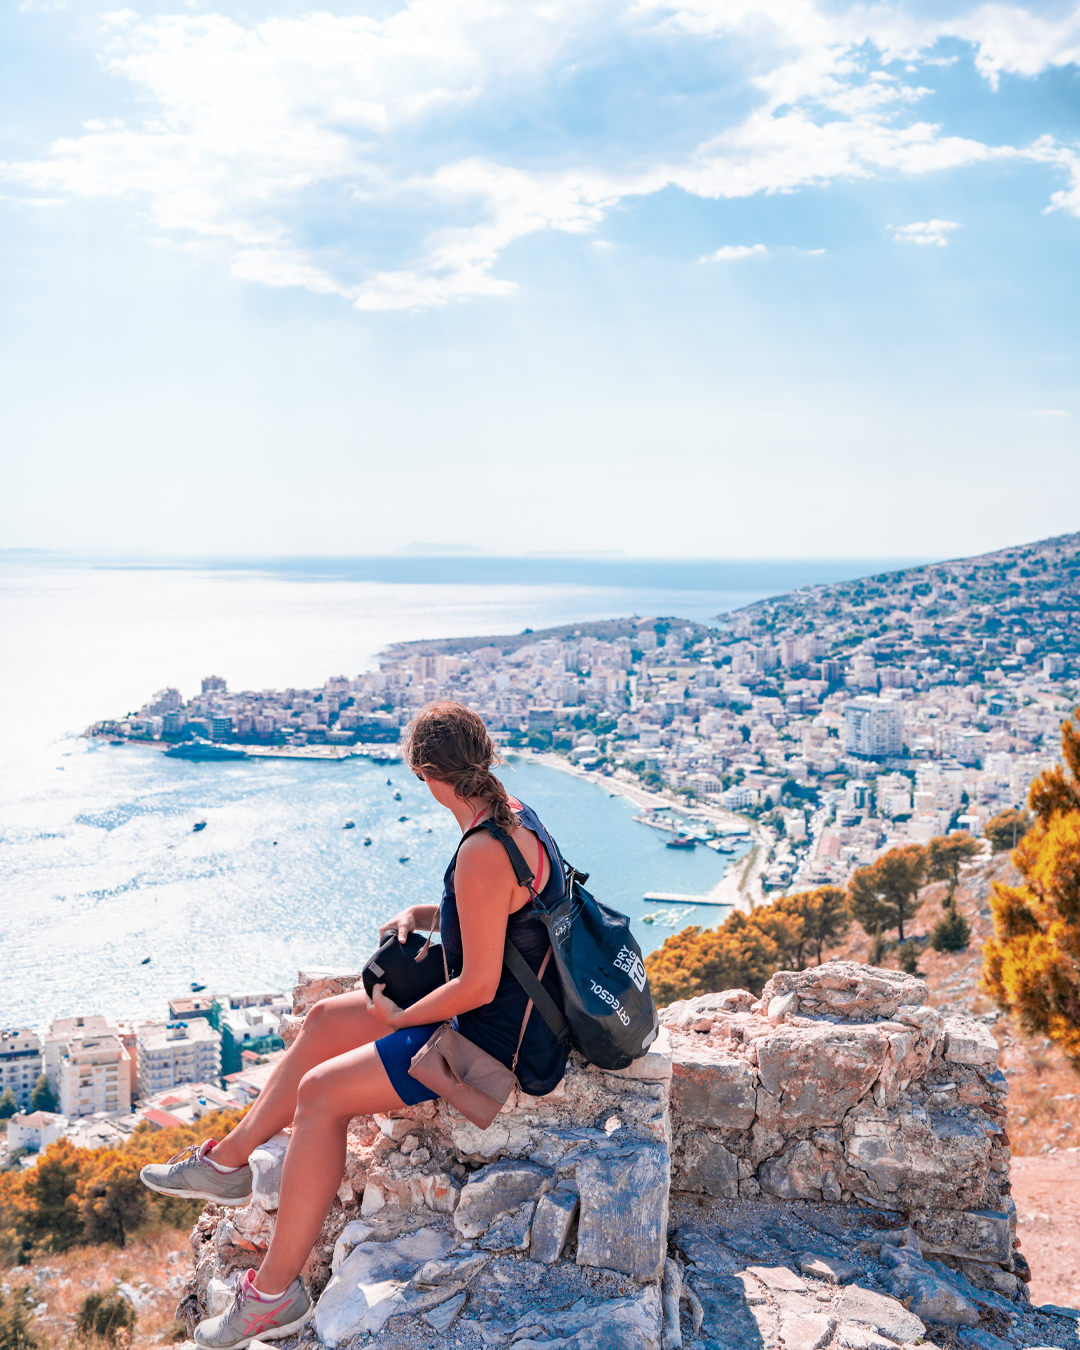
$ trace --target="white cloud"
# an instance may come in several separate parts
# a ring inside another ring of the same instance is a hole
[[[962,227],[959,223],[945,220],[934,219],[926,222],[916,222],[901,226],[890,225],[886,228],[893,231],[893,241],[927,246],[948,247],[948,234]]]
[[[700,263],[738,260],[754,256],[761,256],[767,253],[766,245],[756,244],[751,246],[737,245],[724,245],[712,253],[699,258]]]
[[[1066,410],[1056,409],[1047,409],[1043,410],[1034,410],[1029,413],[1030,416],[1046,419],[1067,419],[1071,418],[1072,414]]]
[[[128,9],[107,16],[105,66],[133,90],[146,115],[124,121],[96,119],[89,108],[80,133],[59,139],[35,160],[1,166],[0,171],[29,194],[128,200],[153,228],[218,253],[237,276],[272,286],[298,286],[348,299],[364,310],[407,308],[513,292],[516,282],[497,273],[508,246],[537,231],[591,232],[618,203],[673,187],[712,200],[789,192],[887,174],[917,175],[1019,155],[1052,166],[1069,179],[1048,207],[1080,215],[1080,156],[1046,136],[1024,150],[956,136],[913,114],[928,89],[902,82],[889,65],[948,61],[931,53],[943,36],[968,42],[982,75],[991,82],[1080,61],[1080,12],[1050,20],[1003,3],[981,4],[956,17],[920,17],[889,3],[836,7],[820,0],[443,0],[413,0],[385,19],[325,13],[247,23],[220,13],[143,18]],[[555,134],[549,108],[566,81],[581,77],[620,42],[640,54],[684,45],[706,49],[690,56],[743,62],[744,111],[733,122],[709,124],[688,99],[685,124],[669,143]],[[508,109],[525,125],[532,116],[546,131],[541,153],[495,134]],[[943,246],[956,222],[933,221],[895,228],[897,240]],[[330,247],[311,242],[326,235],[331,220],[339,233]],[[738,54],[751,41],[754,67]],[[748,255],[717,250],[717,260]]]

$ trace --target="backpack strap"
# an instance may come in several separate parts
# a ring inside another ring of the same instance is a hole
[[[539,1012],[560,1045],[566,1044],[570,1038],[570,1029],[564,1015],[513,942],[507,937],[504,948],[504,963],[517,980]],[[550,947],[541,969],[546,966],[551,953]]]
[[[570,1038],[570,1029],[565,1017],[513,942],[507,936],[504,947],[504,963],[517,980],[539,1012],[559,1044],[566,1044]],[[458,847],[472,834],[483,830],[489,833],[502,844],[513,867],[518,884],[527,887],[533,900],[538,898],[532,883],[535,875],[512,838],[492,821],[484,821],[465,832]],[[551,954],[551,948],[541,968],[543,970]]]

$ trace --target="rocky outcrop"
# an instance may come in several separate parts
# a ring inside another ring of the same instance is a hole
[[[912,1343],[936,1327],[988,1350],[999,1350],[1030,1317],[1009,1197],[1004,1077],[996,1070],[996,1044],[981,1022],[942,1015],[926,1005],[923,982],[896,972],[834,963],[774,977],[759,1000],[740,990],[671,1005],[651,1052],[622,1073],[602,1073],[573,1057],[562,1085],[545,1099],[515,1094],[488,1130],[478,1130],[441,1101],[351,1124],[343,1183],[304,1274],[319,1301],[307,1338],[325,1345],[428,1346],[451,1327],[460,1344],[610,1350],[697,1345],[879,1350]],[[194,1232],[195,1275],[181,1310],[190,1323],[225,1305],[239,1272],[258,1263],[273,1233],[287,1134],[255,1153],[252,1204],[230,1212],[207,1206]],[[299,977],[292,1035],[313,1003],[356,984],[354,972],[316,971]]]

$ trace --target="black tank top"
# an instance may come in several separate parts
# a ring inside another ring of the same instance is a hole
[[[528,1001],[525,991],[504,965],[497,990],[491,1002],[452,1019],[459,1032],[510,1068]],[[508,918],[506,934],[511,939],[536,974],[550,946],[547,930],[536,916],[536,905],[544,909],[564,898],[565,878],[559,849],[531,808],[523,805],[518,813],[523,824],[545,844],[550,865],[550,875],[536,902],[531,899]],[[516,1070],[522,1089],[529,1094],[540,1096],[552,1091],[562,1079],[570,1050],[560,1046],[535,1007],[529,1018]],[[444,892],[440,908],[440,933],[451,975],[456,977],[462,970],[463,951],[454,883],[456,853],[444,875]],[[563,1006],[562,993],[551,961],[541,982],[561,1010]]]

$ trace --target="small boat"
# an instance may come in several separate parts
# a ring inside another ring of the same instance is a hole
[[[146,957],[139,963],[142,965],[148,965],[151,961],[151,957]]]
[[[402,815],[398,818],[400,823],[408,822],[409,818],[407,815]]]
[[[683,834],[681,834],[666,842],[666,847],[670,849],[675,849],[690,850],[696,848],[696,841],[693,837]]]
[[[206,987],[206,985],[198,982],[191,982],[190,987],[191,992],[196,993],[203,991]]]
[[[350,819],[345,821],[342,828],[346,830],[350,830],[355,828],[355,822]]]
[[[205,829],[207,824],[207,820],[204,819],[196,821],[193,826],[193,832],[199,832]]]
[[[392,781],[389,777],[386,781],[386,785],[391,786],[392,786]]]
[[[395,791],[394,796],[394,801],[399,801],[402,799],[399,791]]]
[[[409,861],[409,855],[404,855],[406,856],[399,857],[399,863],[405,863]]]
[[[366,836],[363,842],[364,846],[369,846],[372,844],[372,840],[370,836]]]

